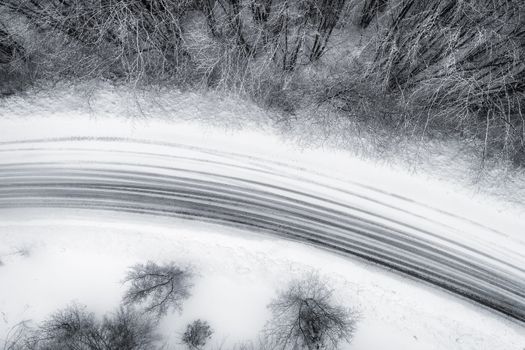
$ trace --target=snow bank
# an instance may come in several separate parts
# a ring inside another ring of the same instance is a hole
[[[4,214],[0,224],[0,238],[3,254],[25,247],[30,252],[28,256],[13,255],[5,259],[5,265],[0,268],[0,281],[5,288],[0,288],[0,306],[4,319],[0,332],[21,319],[42,320],[51,312],[74,301],[84,304],[100,314],[113,310],[123,293],[122,278],[130,265],[151,260],[160,262],[173,260],[182,264],[192,263],[198,272],[193,296],[186,303],[182,315],[170,315],[160,327],[174,345],[186,323],[196,318],[206,318],[216,331],[211,345],[230,345],[257,337],[269,314],[265,307],[278,290],[291,280],[314,268],[330,279],[339,301],[360,311],[361,317],[355,339],[349,349],[367,350],[384,348],[399,349],[521,349],[525,338],[522,326],[430,287],[370,265],[296,243],[276,239],[250,232],[195,222],[121,214],[96,213],[80,210],[55,211],[51,210],[12,210]]]

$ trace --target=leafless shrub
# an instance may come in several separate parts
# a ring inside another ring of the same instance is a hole
[[[41,326],[35,336],[36,349],[44,349],[51,348],[64,349],[68,348],[75,349],[99,349],[103,348],[103,338],[99,328],[100,326],[92,313],[88,313],[85,308],[78,305],[73,305],[56,312],[47,320]]]
[[[155,349],[159,339],[155,332],[155,322],[130,308],[120,308],[115,314],[104,317],[101,322],[91,313],[87,312],[84,307],[73,305],[55,313],[34,332],[30,340],[26,342],[28,350],[52,350],[64,349],[87,350],[148,350]]]
[[[132,267],[126,277],[124,282],[130,285],[124,296],[123,301],[123,305],[144,305],[145,311],[160,316],[166,314],[170,307],[180,312],[183,303],[190,295],[193,273],[188,269],[184,269],[177,266],[173,263],[159,265],[153,262],[148,262],[145,264],[139,264]]]
[[[213,331],[208,323],[199,319],[189,324],[188,324],[184,333],[182,337],[182,342],[187,345],[190,350],[199,350],[203,348],[208,340],[212,337]]]
[[[266,327],[266,332],[276,344],[276,348],[283,349],[336,349],[341,341],[350,341],[355,328],[356,314],[348,309],[334,304],[333,291],[315,274],[311,274],[304,279],[292,282],[288,288],[280,293],[278,297],[269,305],[273,317]]]
[[[148,350],[156,348],[155,346],[160,338],[155,333],[155,322],[150,318],[146,317],[130,308],[121,307],[113,315],[104,317],[101,327],[106,343],[111,344],[111,349],[125,349]]]

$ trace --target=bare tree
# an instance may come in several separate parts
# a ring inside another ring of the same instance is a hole
[[[203,348],[208,340],[212,337],[213,331],[207,321],[203,321],[199,319],[189,324],[188,324],[185,332],[182,337],[182,342],[187,345],[190,350],[199,350]]]
[[[151,319],[131,308],[120,307],[114,314],[104,317],[102,321],[95,318],[94,314],[86,311],[84,306],[72,305],[55,313],[37,329],[33,333],[31,337],[24,343],[28,344],[22,349],[33,350],[57,350],[61,349],[74,350],[150,350],[159,348],[155,345],[160,339],[155,332],[155,322]]]
[[[92,349],[96,350],[103,349],[103,340],[96,320],[94,314],[86,311],[84,307],[75,304],[67,307],[56,312],[38,328],[34,336],[34,349],[49,349],[53,348],[60,349]]]
[[[129,283],[130,286],[124,296],[123,301],[123,305],[145,304],[145,311],[156,314],[159,316],[166,314],[170,307],[180,312],[184,300],[190,296],[191,280],[194,274],[188,269],[184,269],[177,266],[172,262],[164,265],[159,265],[150,261],[145,264],[139,264],[132,267],[126,277],[124,283]]]
[[[277,349],[336,349],[341,341],[350,341],[355,329],[356,313],[342,306],[336,305],[333,300],[333,291],[327,285],[325,281],[321,280],[317,274],[311,274],[302,280],[292,282],[288,288],[280,293],[277,297],[269,306],[273,316],[266,327],[266,332],[273,340]]]
[[[132,350],[152,350],[158,348],[154,345],[161,339],[156,333],[155,321],[135,311],[131,308],[121,307],[114,314],[104,317],[101,325],[102,333],[106,343],[111,345],[110,349],[121,350],[127,349]]]

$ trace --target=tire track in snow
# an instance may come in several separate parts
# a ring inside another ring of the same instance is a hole
[[[277,161],[180,144],[159,143],[125,139],[93,138],[57,139],[0,143],[0,208],[77,208],[116,211],[180,217],[263,231],[362,258],[434,284],[521,321],[525,321],[525,259],[522,246],[505,245],[504,234],[441,209],[430,207],[392,193],[386,193],[368,184],[341,182],[318,172],[291,166]]]

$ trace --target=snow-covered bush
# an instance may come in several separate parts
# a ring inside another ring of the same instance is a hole
[[[182,337],[182,342],[187,345],[190,350],[199,350],[203,348],[208,340],[212,337],[213,331],[207,321],[203,321],[199,319],[187,325],[186,329]]]

